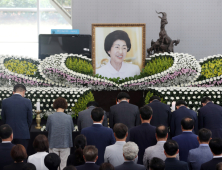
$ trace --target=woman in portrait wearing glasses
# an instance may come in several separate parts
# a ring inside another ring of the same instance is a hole
[[[104,77],[111,78],[115,78],[119,77],[123,79],[127,77],[132,77],[140,74],[140,70],[138,65],[136,65],[124,62],[125,56],[126,58],[127,53],[131,48],[131,44],[130,39],[128,35],[125,31],[119,30],[117,30],[112,32],[106,36],[104,44],[104,48],[107,54],[110,58],[109,62],[104,66],[98,69],[96,69],[96,74],[102,75]]]

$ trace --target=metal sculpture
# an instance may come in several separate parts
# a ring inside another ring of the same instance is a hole
[[[179,38],[178,40],[172,40],[167,34],[167,33],[165,29],[165,25],[168,24],[167,18],[167,14],[164,12],[158,12],[156,11],[157,14],[162,14],[162,18],[161,16],[157,16],[161,19],[161,23],[159,35],[159,38],[155,43],[152,39],[151,43],[151,47],[147,49],[148,57],[153,54],[157,53],[170,52],[174,52],[174,45],[176,46],[180,42]]]

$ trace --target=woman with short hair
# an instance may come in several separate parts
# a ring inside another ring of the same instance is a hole
[[[48,170],[48,167],[47,169],[44,163],[44,159],[45,157],[48,153],[47,150],[48,152],[49,145],[47,137],[45,135],[39,134],[41,135],[36,136],[35,140],[34,138],[33,146],[37,153],[32,155],[28,157],[28,162],[34,164],[36,166],[37,170]]]
[[[5,166],[3,169],[4,170],[22,170],[22,168],[27,164],[23,162],[27,157],[27,155],[26,150],[24,146],[20,144],[16,144],[18,145],[13,146],[11,150],[11,154],[10,152],[12,159],[13,157],[14,162],[13,164]]]
[[[53,108],[56,109],[56,112],[49,116],[47,120],[46,127],[47,132],[48,130],[49,150],[50,153],[55,153],[59,156],[61,160],[60,169],[64,169],[66,165],[67,159],[70,154],[70,148],[73,147],[72,134],[72,132],[74,129],[73,121],[71,116],[64,113],[65,109],[67,109],[68,105],[68,104],[65,98],[60,97],[55,100],[53,104]]]
[[[121,30],[117,30],[108,34],[105,39],[104,45],[104,49],[107,54],[110,58],[109,62],[104,66],[100,68],[96,69],[96,74],[102,75],[104,77],[111,78],[115,78],[120,77],[120,79],[123,79],[127,77],[133,77],[140,74],[140,70],[139,66],[131,63],[125,62],[124,63],[125,58],[126,60],[127,52],[129,52],[131,48],[131,42],[129,36],[126,31]]]

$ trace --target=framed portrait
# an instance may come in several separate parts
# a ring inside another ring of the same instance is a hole
[[[140,74],[145,65],[145,33],[146,27],[145,29],[145,24],[92,24],[92,59],[93,63],[94,73],[103,76],[101,77],[114,78],[120,77],[121,80],[127,77],[133,77]]]

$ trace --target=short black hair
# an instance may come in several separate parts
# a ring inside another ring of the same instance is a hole
[[[99,107],[99,104],[95,101],[91,101],[87,103],[87,107],[93,106],[98,107]]]
[[[104,110],[102,108],[98,107],[96,108],[94,108],[91,112],[91,116],[93,120],[93,121],[97,122],[101,121],[103,116],[104,116]]]
[[[210,138],[212,137],[212,133],[209,129],[203,128],[198,131],[198,135],[200,142],[209,142]]]
[[[63,169],[64,170],[77,170],[75,166],[71,165],[68,166]]]
[[[9,138],[13,132],[11,127],[7,124],[3,124],[5,125],[1,125],[0,128],[0,138],[5,139]]]
[[[219,155],[222,154],[222,139],[218,138],[214,138],[210,140],[209,145],[211,150],[215,155]]]
[[[168,128],[167,127],[163,125],[160,125],[156,127],[156,134],[158,138],[165,138],[167,136],[168,132]]]
[[[201,103],[205,103],[210,102],[212,101],[210,97],[206,96],[205,98],[204,96],[201,100]]]
[[[30,163],[27,163],[23,166],[22,170],[36,170],[36,168],[34,164]]]
[[[161,101],[160,97],[159,96],[155,96],[155,95],[151,97],[150,98],[149,102],[154,101],[152,100],[157,100]]]
[[[127,48],[127,52],[130,51],[131,47],[131,44],[130,39],[128,35],[125,31],[121,30],[118,30],[114,31],[108,34],[105,39],[104,44],[104,48],[105,52],[109,55],[107,56],[110,56],[108,52],[109,50],[110,52],[112,45],[113,47],[113,43],[117,40],[124,40],[126,42]]]
[[[130,99],[130,95],[128,93],[124,92],[120,92],[119,94],[118,92],[117,99],[117,100],[121,100],[125,98],[128,99]]]
[[[176,102],[176,106],[184,105],[187,106],[187,103],[183,100],[177,100]]]
[[[51,170],[57,170],[57,169],[59,166],[61,162],[61,160],[59,156],[57,154],[53,153],[50,153],[46,155],[44,159],[44,163],[47,168]]]
[[[13,89],[14,92],[21,92],[26,91],[26,87],[22,84],[16,84]]]
[[[98,149],[93,145],[88,145],[84,148],[83,153],[84,156],[86,161],[95,161],[95,160],[98,155]]]
[[[176,141],[172,140],[169,140],[165,142],[164,145],[164,149],[166,153],[170,156],[172,156],[176,154],[179,148],[178,143]]]
[[[216,165],[216,170],[222,170],[222,162],[221,162]]]
[[[193,119],[189,117],[186,117],[181,120],[181,124],[184,130],[189,130],[193,129],[194,125],[194,120]]]
[[[103,162],[100,166],[99,170],[114,170],[115,169],[113,165],[107,162],[104,163]]]
[[[153,111],[151,107],[147,105],[146,105],[140,108],[140,114],[143,120],[149,120],[153,114]]]
[[[150,166],[146,168],[149,169],[149,167],[153,170],[164,170],[165,168],[165,164],[163,160],[159,158],[155,157],[153,157],[150,162]]]
[[[128,131],[128,128],[125,124],[121,123],[116,123],[114,126],[113,130],[115,134],[118,139],[123,139],[126,135]]]

